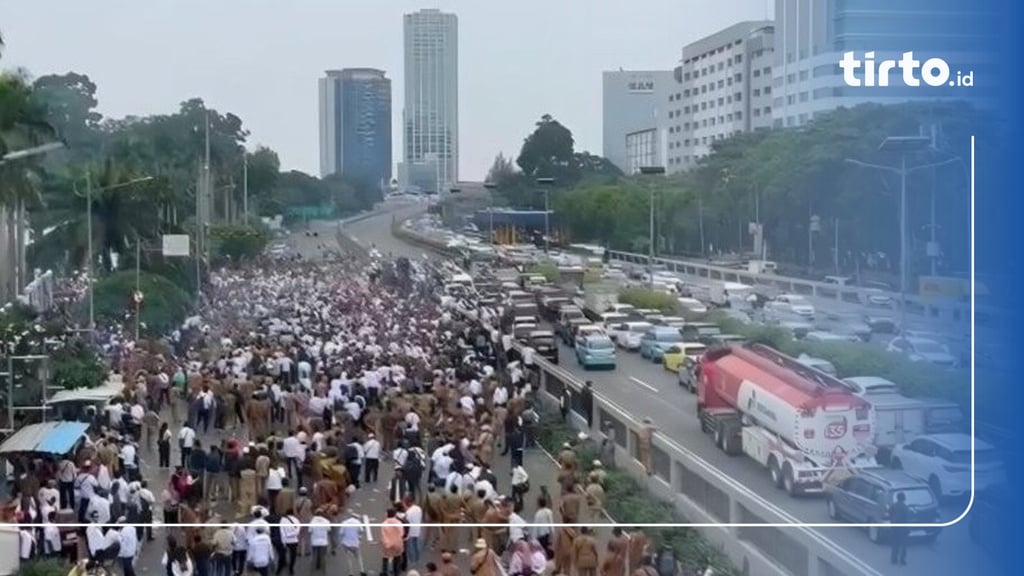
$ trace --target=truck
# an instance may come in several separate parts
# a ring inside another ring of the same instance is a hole
[[[805,366],[793,358],[762,344],[750,343],[710,349],[702,356],[697,389],[697,412],[703,431],[712,435],[717,446],[729,455],[744,454],[768,469],[773,484],[793,496],[822,491],[825,484],[834,481],[834,474],[876,467],[873,445],[874,412],[869,401],[854,394],[838,379]]]
[[[592,320],[598,320],[602,314],[610,310],[614,305],[618,303],[618,289],[616,286],[595,285],[589,286],[584,290],[583,307],[584,313]]]

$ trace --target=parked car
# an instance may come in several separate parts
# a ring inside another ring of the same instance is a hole
[[[686,319],[678,316],[665,316],[657,320],[656,325],[661,326],[667,326],[677,328],[682,328],[686,323]]]
[[[971,488],[971,470],[972,440],[971,435],[960,433],[922,435],[907,443],[896,446],[892,451],[891,466],[896,469],[905,470],[909,475],[925,480],[938,499],[969,495]],[[991,445],[979,439],[974,439],[974,487],[979,493],[991,486],[1006,482],[1006,473],[998,454]]]
[[[874,525],[867,528],[869,540],[876,543],[883,542],[888,536],[887,530],[877,525],[887,523],[890,519],[891,508],[896,502],[899,494],[903,494],[910,513],[907,523],[929,524],[939,522],[939,502],[927,484],[901,471],[878,469],[862,471],[847,478],[836,484],[825,484],[825,498],[829,516],[833,519]],[[909,536],[923,539],[927,542],[935,541],[942,528],[911,528]]]
[[[864,323],[868,325],[873,333],[882,334],[893,334],[897,332],[897,325],[895,320],[889,316],[873,314],[864,315]]]
[[[794,314],[805,319],[813,319],[816,313],[814,306],[807,301],[803,296],[795,294],[781,294],[765,304],[765,309],[768,310]]]
[[[713,323],[705,322],[688,322],[679,331],[684,342],[699,342],[708,345],[711,337],[721,334],[721,330],[719,326]]]
[[[554,332],[549,330],[535,330],[529,334],[528,345],[534,349],[537,354],[555,364],[559,363],[559,348],[556,341]]]
[[[809,332],[804,336],[804,340],[810,342],[820,342],[824,343],[829,342],[860,342],[859,338],[853,335],[845,335],[832,333],[832,332],[816,330]]]
[[[575,328],[574,335],[576,339],[588,337],[594,335],[602,335],[606,336],[608,335],[603,326],[596,324],[584,324]]]
[[[693,359],[697,359],[707,350],[707,346],[701,343],[695,342],[681,342],[673,345],[666,348],[662,356],[662,361],[664,368],[670,372],[675,373],[684,368],[688,358]]]
[[[659,327],[655,326],[647,330],[643,335],[640,342],[640,353],[641,357],[658,363],[662,362],[662,358],[665,351],[674,344],[680,343],[684,340],[678,329],[667,327]]]
[[[837,373],[837,370],[833,364],[827,360],[801,353],[796,359],[796,361],[803,365],[825,373],[834,377]]]
[[[568,346],[573,346],[577,336],[577,332],[580,327],[591,325],[589,320],[585,318],[573,318],[568,320],[565,324],[559,326],[561,329],[560,335],[564,344]]]
[[[872,376],[860,376],[858,377],[851,377],[843,379],[843,383],[847,385],[855,395],[866,397],[876,395],[900,394],[900,390],[897,384],[885,378]]]
[[[595,335],[587,337],[581,338],[576,342],[575,351],[578,364],[586,370],[597,367],[614,369],[616,365],[616,359],[615,344],[605,335]]]
[[[926,362],[948,369],[955,368],[958,364],[957,357],[951,354],[947,346],[936,341],[924,338],[905,336],[900,336],[891,340],[886,349],[894,353],[902,354],[912,361],[919,362]]]
[[[677,301],[680,307],[684,312],[692,314],[703,314],[708,312],[707,306],[698,299],[689,297],[679,297]]]
[[[639,350],[642,336],[645,332],[653,326],[651,323],[634,321],[613,325],[609,333],[618,346],[629,351],[634,351]]]

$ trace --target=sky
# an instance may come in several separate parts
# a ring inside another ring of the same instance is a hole
[[[538,118],[548,113],[572,130],[578,150],[601,154],[601,71],[623,69],[673,69],[684,45],[739,21],[769,18],[772,0],[68,0],[3,0],[0,4],[0,25],[6,44],[0,68],[24,67],[35,77],[72,71],[88,75],[98,85],[99,112],[109,117],[171,113],[185,100],[200,96],[215,110],[237,114],[250,132],[249,146],[265,145],[278,152],[283,168],[318,173],[318,80],[328,68],[369,67],[384,69],[392,80],[394,161],[400,161],[403,81],[403,14],[435,7],[459,16],[460,178],[481,181],[499,151],[514,158]]]

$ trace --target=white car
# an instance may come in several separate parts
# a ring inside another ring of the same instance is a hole
[[[869,306],[884,308],[893,308],[893,300],[891,296],[879,288],[863,288],[864,303]]]
[[[642,336],[646,332],[654,326],[648,322],[625,322],[613,326],[609,332],[615,335],[613,339],[619,347],[631,351],[639,350]]]
[[[694,298],[681,297],[676,300],[685,312],[696,314],[703,314],[708,312],[707,307],[700,301]]]
[[[843,379],[843,382],[848,385],[854,394],[863,397],[877,395],[899,394],[900,390],[896,383],[884,378],[873,376],[858,376]]]
[[[827,360],[810,356],[806,354],[802,354],[795,359],[803,365],[820,371],[832,376],[836,375],[837,371],[834,365]]]
[[[765,308],[768,310],[791,313],[806,319],[813,319],[816,312],[814,306],[807,301],[803,296],[795,294],[782,294],[775,297],[775,299],[766,303]]]
[[[804,340],[810,342],[859,342],[860,340],[854,335],[835,334],[835,333],[824,331],[811,331],[804,336]]]
[[[972,447],[970,435],[959,433],[933,434],[920,436],[907,443],[898,445],[892,450],[891,462],[892,468],[901,469],[908,474],[926,481],[938,499],[968,495],[971,489],[971,461]],[[1006,473],[998,454],[991,445],[981,440],[974,439],[974,487],[976,491],[983,491],[988,487],[1006,482]]]
[[[887,351],[904,355],[913,362],[927,362],[945,368],[956,368],[959,360],[952,354],[946,346],[930,339],[915,337],[898,336],[887,345]]]
[[[583,325],[578,327],[576,333],[576,338],[578,339],[588,337],[594,335],[601,335],[606,336],[608,335],[606,330],[603,326],[596,324],[592,324],[588,325]]]

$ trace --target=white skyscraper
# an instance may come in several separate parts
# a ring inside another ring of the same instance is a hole
[[[433,188],[439,192],[458,182],[458,50],[457,16],[435,9],[425,9],[404,16],[404,65],[403,158],[405,166],[400,167],[399,175],[423,174],[423,167],[436,164],[436,176]],[[408,176],[402,186],[428,187],[429,183],[417,177],[414,183]]]

